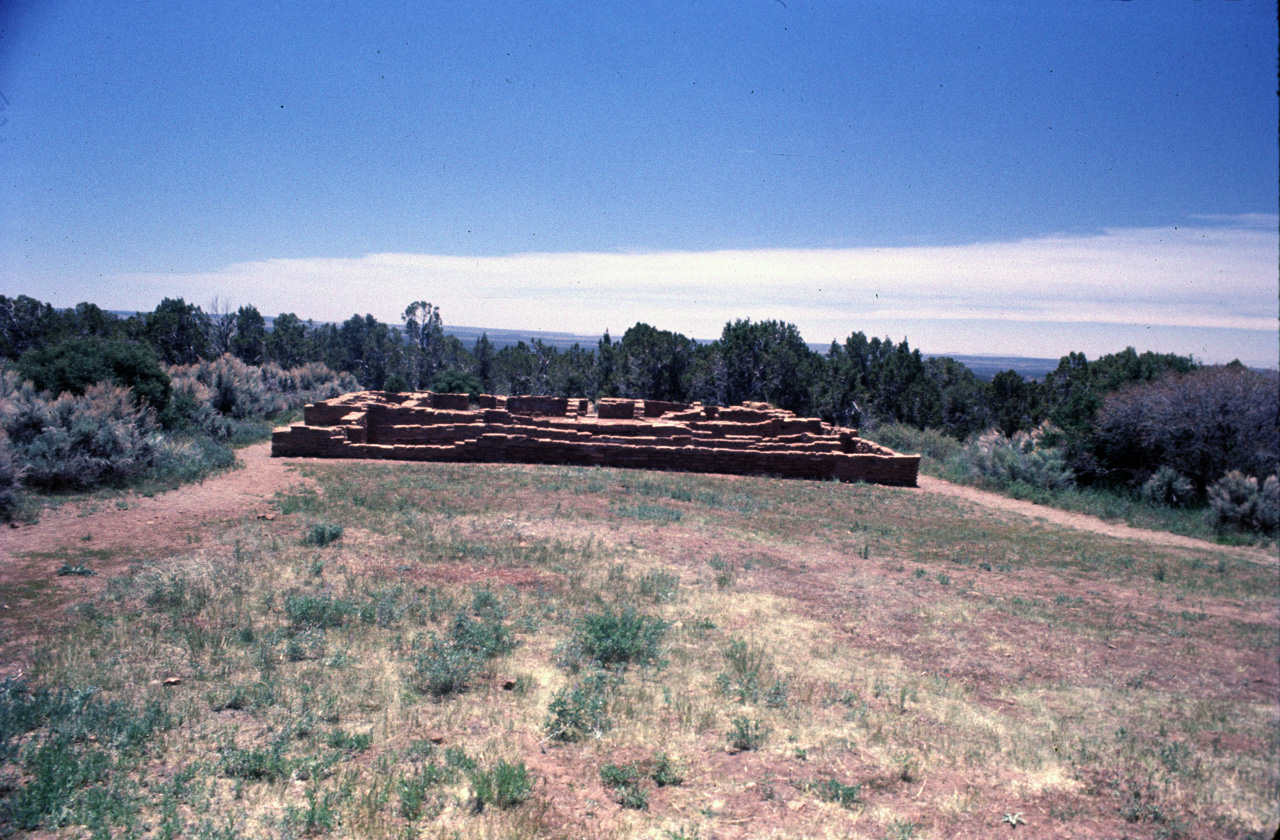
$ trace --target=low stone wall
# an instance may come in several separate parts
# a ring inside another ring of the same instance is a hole
[[[601,400],[593,416],[584,401],[544,397],[482,395],[475,410],[463,394],[361,392],[306,406],[303,423],[273,432],[272,456],[326,457],[459,462],[497,462],[590,465],[673,471],[771,475],[777,477],[868,482],[900,486],[916,486],[920,456],[900,454],[857,437],[855,430],[835,428],[816,418],[802,418],[759,402],[725,408],[654,401]]]
[[[602,419],[623,419],[630,420],[635,418],[636,401],[631,399],[605,398],[598,401],[596,405],[597,416]]]
[[[513,414],[523,414],[558,417],[564,417],[568,412],[569,401],[565,398],[560,398],[545,396],[509,396],[506,401],[506,409]]]

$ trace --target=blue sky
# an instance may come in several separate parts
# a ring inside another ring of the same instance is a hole
[[[638,321],[706,338],[737,317],[791,320],[815,343],[858,331],[907,339],[928,352],[1097,355],[1130,346],[1276,365],[1280,180],[1275,4],[1246,0],[1007,2],[846,2],[677,0],[652,3],[376,3],[187,4],[17,1],[0,5],[0,294],[27,294],[65,307],[87,299],[113,309],[151,309],[166,295],[336,321],[365,311],[393,321],[411,300],[429,299],[456,325],[617,334]]]

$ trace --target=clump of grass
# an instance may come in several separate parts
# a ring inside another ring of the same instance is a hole
[[[930,428],[922,430],[910,425],[897,423],[881,423],[862,430],[862,436],[904,454],[919,453],[926,457],[940,462],[945,460],[963,448],[963,444],[957,439]]]
[[[323,548],[340,539],[344,532],[344,527],[325,523],[316,523],[304,535],[302,541],[304,545]]]
[[[640,597],[655,603],[672,602],[676,600],[680,585],[680,579],[678,575],[665,571],[655,570],[645,574],[638,580],[638,592]]]
[[[160,439],[150,468],[137,479],[136,486],[145,493],[155,489],[175,487],[184,484],[200,481],[213,474],[237,466],[235,451],[228,442],[210,437],[190,437],[180,434],[167,434]]]
[[[457,772],[451,768],[431,763],[416,768],[410,773],[398,777],[396,787],[400,805],[400,815],[409,821],[414,822],[427,815],[428,805],[428,796],[430,791],[452,781]]]
[[[301,629],[313,628],[324,629],[340,627],[356,612],[355,606],[349,600],[334,598],[326,594],[298,593],[287,596],[285,603],[286,615],[294,628]]]
[[[513,764],[501,759],[496,765],[487,769],[477,769],[471,775],[475,806],[477,813],[489,804],[502,810],[513,808],[525,802],[531,796],[534,780],[523,762]]]
[[[335,827],[337,816],[335,808],[337,796],[334,792],[321,792],[318,782],[307,786],[305,797],[306,807],[290,806],[286,808],[286,819],[288,823],[301,829],[301,834],[310,836],[328,833]]]
[[[232,778],[269,781],[274,781],[287,776],[290,771],[290,764],[278,750],[264,749],[233,749],[223,753],[222,769],[227,776]]]
[[[789,685],[786,679],[774,675],[772,659],[763,647],[740,639],[732,639],[722,652],[727,669],[716,677],[716,684],[721,693],[734,699],[743,704],[763,702],[769,708],[784,708],[788,705]],[[772,682],[767,682],[772,675]]]
[[[737,569],[735,565],[729,562],[724,561],[718,554],[708,561],[708,565],[716,572],[715,581],[717,588],[723,590],[730,588],[735,581],[737,573]]]
[[[716,677],[717,686],[722,693],[735,699],[740,703],[757,703],[760,699],[762,682],[771,664],[770,656],[763,647],[740,639],[731,639],[723,651],[726,670]]]
[[[838,804],[845,808],[852,808],[861,803],[861,784],[845,784],[834,778],[829,778],[813,785],[815,791],[822,800]]]
[[[682,511],[664,505],[640,503],[635,505],[619,505],[614,508],[615,515],[664,524],[668,524],[680,521],[683,515]]]
[[[339,727],[331,731],[327,739],[327,743],[331,748],[342,751],[356,753],[365,751],[371,746],[373,737],[371,733],[349,733]]]

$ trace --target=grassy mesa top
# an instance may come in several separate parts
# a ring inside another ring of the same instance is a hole
[[[586,400],[536,396],[481,396],[475,408],[466,394],[365,392],[348,394],[306,406],[303,423],[273,432],[272,456],[289,456],[461,462],[501,462],[598,466],[674,471],[766,475],[788,478],[858,481],[900,486],[916,486],[919,455],[903,455],[858,437],[856,430],[834,427],[816,418],[801,418],[762,402],[724,408],[647,400],[602,399],[593,406]]]

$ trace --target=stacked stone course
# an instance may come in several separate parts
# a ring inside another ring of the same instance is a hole
[[[501,462],[588,465],[674,471],[769,475],[790,478],[860,481],[899,486],[916,486],[920,456],[899,454],[858,437],[855,430],[836,428],[816,418],[803,418],[760,402],[727,407],[640,400],[603,399],[591,413],[588,401],[549,397],[481,395],[475,409],[466,395],[423,392],[404,394],[373,391],[349,394],[305,407],[303,423],[273,432],[272,456],[352,458],[461,462]]]

